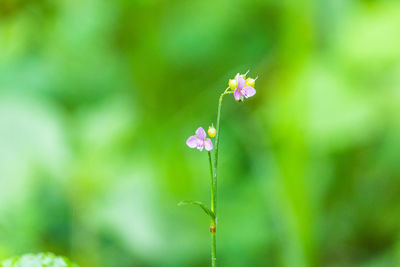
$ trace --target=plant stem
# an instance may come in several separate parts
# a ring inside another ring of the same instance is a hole
[[[216,263],[216,233],[215,231],[213,232],[211,231],[211,248],[212,246],[211,253],[211,265],[212,267],[216,267],[217,266]],[[212,229],[213,226],[211,226],[211,230]],[[215,229],[215,225],[214,227],[214,229]],[[215,224],[215,220],[214,223]]]
[[[217,215],[216,209],[217,207],[217,181],[218,159],[218,150],[219,140],[220,120],[223,97],[228,94],[232,94],[234,92],[228,91],[228,87],[220,96],[219,100],[217,118],[216,127],[215,152],[214,163],[214,167],[212,165],[211,155],[209,151],[209,157],[211,172],[212,181],[211,182],[211,211],[214,213],[215,217],[211,219],[210,231],[211,235],[211,266],[216,267],[216,237]]]
[[[215,227],[216,223],[215,218],[211,218],[210,226],[211,242],[211,265],[212,267],[216,267],[216,242]],[[211,179],[211,211],[215,213],[214,198],[214,174],[212,162],[211,153],[210,151],[208,152],[210,169]]]
[[[215,212],[214,211],[214,196],[213,179],[214,181],[213,176],[214,176],[213,171],[213,167],[211,153],[212,152],[208,151],[209,162],[210,170],[210,179],[211,177],[210,181],[211,195],[211,211]]]

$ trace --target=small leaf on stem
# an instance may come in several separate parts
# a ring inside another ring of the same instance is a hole
[[[214,212],[209,209],[206,205],[199,201],[182,201],[178,203],[178,206],[187,205],[196,205],[202,208],[206,214],[210,216],[213,219],[215,219],[215,215]]]

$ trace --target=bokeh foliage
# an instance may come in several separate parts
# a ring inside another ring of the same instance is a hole
[[[67,259],[63,257],[57,256],[51,253],[40,253],[38,254],[26,254],[21,256],[10,259],[5,260],[2,262],[0,264],[1,267],[78,267],[76,264],[72,263]]]
[[[399,261],[400,195],[400,2],[387,0],[326,0],[322,1],[236,0],[227,1],[195,0],[191,1],[123,0],[52,1],[2,0],[0,4],[0,259],[31,252],[48,251],[67,256],[82,266],[207,266],[209,262],[209,219],[196,208],[176,206],[181,199],[193,199],[208,203],[209,189],[207,155],[186,148],[185,141],[198,126],[208,127],[215,119],[218,94],[226,88],[227,79],[250,68],[252,76],[260,75],[256,84],[257,96],[239,105],[227,97],[223,106],[220,157],[218,250],[220,266],[397,266]]]

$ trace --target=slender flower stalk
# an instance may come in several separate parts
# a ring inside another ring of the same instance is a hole
[[[218,107],[217,120],[217,124],[215,143],[214,165],[213,167],[210,160],[210,166],[214,168],[212,174],[211,200],[211,210],[215,216],[211,221],[210,229],[211,237],[211,266],[216,267],[216,239],[217,217],[217,210],[216,212],[217,204],[217,187],[218,165],[219,138],[220,128],[220,122],[221,112],[223,97],[228,94],[232,94],[232,91],[226,91],[230,88],[228,87],[225,92],[220,95]],[[211,155],[210,158],[211,161]]]
[[[214,216],[215,217],[211,217],[210,227],[211,239],[211,262],[213,267],[216,266],[216,231],[215,233],[216,227],[216,217]],[[216,190],[216,186],[214,184],[214,173],[211,152],[208,152],[209,160],[211,184],[210,183],[211,193],[211,211],[212,211],[214,215],[216,215],[215,210],[215,194],[214,187]]]
[[[189,137],[186,143],[190,148],[196,148],[202,151],[204,147],[208,152],[210,172],[211,210],[206,205],[199,201],[181,201],[178,205],[188,204],[200,206],[210,217],[211,250],[211,266],[216,267],[217,261],[216,235],[217,223],[217,188],[218,166],[219,139],[220,129],[220,123],[222,104],[224,96],[231,94],[233,94],[236,101],[241,102],[245,99],[255,95],[256,92],[254,88],[255,82],[257,78],[255,79],[250,78],[246,79],[247,72],[246,74],[237,74],[234,79],[229,80],[229,85],[219,97],[216,126],[216,130],[213,126],[209,126],[208,133],[210,138],[215,138],[215,142],[214,163],[212,160],[212,155],[211,151],[214,148],[211,139],[207,138],[204,128],[200,127],[196,130],[196,135]]]

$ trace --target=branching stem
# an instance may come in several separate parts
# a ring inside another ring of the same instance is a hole
[[[215,150],[214,160],[214,164],[212,164],[211,152],[208,152],[209,158],[211,178],[211,211],[214,213],[215,217],[211,219],[210,229],[211,237],[211,266],[216,267],[216,236],[217,218],[217,214],[216,210],[217,206],[217,182],[218,160],[219,137],[220,127],[220,122],[222,102],[225,95],[234,93],[231,90],[230,92],[229,87],[220,95],[219,101],[216,126]]]

